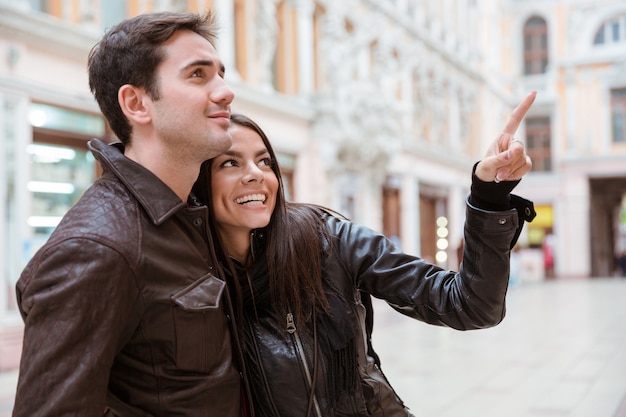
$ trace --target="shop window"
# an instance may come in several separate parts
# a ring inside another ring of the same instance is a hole
[[[25,258],[29,259],[34,253],[48,238],[63,216],[95,179],[98,174],[96,162],[87,147],[87,141],[94,137],[104,138],[106,132],[104,120],[100,116],[71,110],[40,103],[31,103],[29,110],[29,120],[33,130],[33,141],[26,149],[29,160],[30,175],[26,185],[30,203],[30,210],[26,219],[29,234],[26,238],[23,249]]]
[[[27,219],[27,224],[31,231],[31,236],[26,248],[27,257],[32,256],[37,249],[46,241],[63,216],[79,198],[95,178],[96,173],[94,157],[86,149],[60,145],[54,145],[42,143],[33,143],[27,147],[31,172],[30,179],[27,184],[27,189],[31,197],[31,210]]]
[[[524,46],[524,74],[527,75],[541,74],[545,73],[548,63],[548,32],[547,25],[544,19],[539,17],[531,17],[524,26],[523,32]]]
[[[448,268],[448,251],[452,248],[449,248],[448,233],[448,202],[445,194],[446,190],[441,189],[438,187],[424,184],[420,184],[419,204],[420,210],[420,256],[427,261],[434,263],[444,268]]]

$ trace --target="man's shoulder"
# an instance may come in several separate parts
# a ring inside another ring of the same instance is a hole
[[[113,177],[101,177],[91,186],[65,215],[53,233],[50,240],[55,240],[73,238],[87,238],[108,240],[127,240],[137,234],[142,214],[137,201],[120,182]]]

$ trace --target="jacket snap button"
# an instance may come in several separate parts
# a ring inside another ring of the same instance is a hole
[[[529,216],[531,215],[531,211],[529,207],[526,207],[525,209],[525,213],[528,217]]]
[[[201,218],[195,218],[193,222],[195,226],[201,226],[203,222]]]
[[[499,219],[499,224],[503,225],[508,221],[504,218],[500,218],[502,219]]]

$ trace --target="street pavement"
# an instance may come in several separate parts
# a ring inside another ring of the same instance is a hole
[[[626,417],[626,278],[567,279],[514,285],[509,290],[507,301],[507,317],[496,328],[464,332],[428,325],[404,317],[379,300],[375,300],[375,318],[373,343],[382,360],[382,368],[397,392],[417,417]],[[9,417],[16,385],[17,371],[0,373],[0,417]]]
[[[381,358],[383,370],[400,396],[416,416],[439,417],[626,417],[626,279],[620,278],[548,281],[510,287],[507,299],[507,316],[496,328],[465,332],[425,325],[403,317],[383,304],[377,302],[373,343]]]

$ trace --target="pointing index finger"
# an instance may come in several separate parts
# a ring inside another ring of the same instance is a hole
[[[536,95],[536,91],[531,91],[513,111],[503,130],[503,133],[512,137],[520,124],[525,115],[533,103],[535,99]]]

